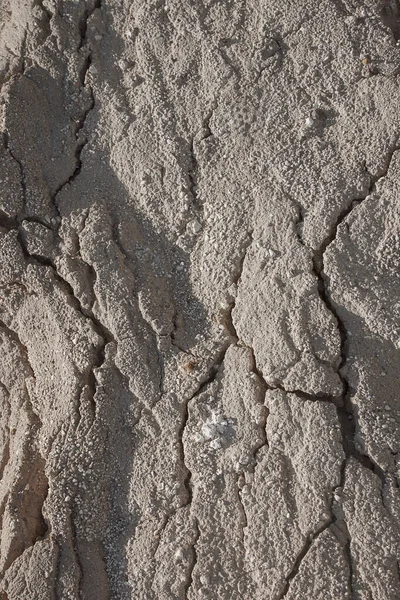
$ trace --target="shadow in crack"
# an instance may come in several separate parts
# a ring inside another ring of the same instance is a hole
[[[384,4],[381,10],[381,16],[382,20],[387,27],[389,27],[393,34],[394,39],[397,41],[400,39],[400,5],[398,0],[385,0],[383,4]]]
[[[114,125],[102,122],[107,137],[118,124],[121,113],[134,120],[121,80],[123,75],[118,71],[116,56],[122,55],[122,43],[110,29],[108,38],[104,37],[101,73],[110,91],[110,101],[105,110],[98,104],[91,78],[100,53],[95,49],[96,40],[91,38],[91,64],[86,63],[86,70],[80,81],[69,81],[70,88],[61,75],[57,81],[45,70],[31,67],[10,86],[6,109],[7,148],[19,167],[25,202],[23,212],[10,224],[14,229],[26,215],[39,224],[45,219],[56,240],[60,232],[58,216],[67,217],[76,211],[86,214],[93,205],[100,202],[106,205],[113,224],[113,240],[126,257],[126,264],[133,273],[134,293],[140,309],[136,319],[147,322],[147,335],[154,338],[154,363],[163,362],[162,349],[157,355],[157,341],[170,338],[177,351],[191,352],[199,336],[206,336],[210,329],[209,315],[194,292],[191,277],[190,254],[174,241],[163,219],[163,210],[175,211],[176,207],[164,192],[162,171],[160,186],[152,191],[153,212],[146,216],[140,206],[136,193],[123,184],[112,163],[112,141],[91,146],[92,139],[99,140],[98,126],[106,111],[114,112]],[[132,467],[136,449],[133,435],[140,413],[137,400],[121,372],[102,363],[102,384],[97,386],[96,399],[98,413],[84,445],[77,432],[71,433],[69,448],[80,447],[83,453],[76,459],[84,470],[90,452],[85,444],[90,441],[96,448],[96,482],[90,481],[89,490],[81,503],[94,513],[96,508],[92,495],[94,489],[105,506],[105,532],[95,540],[104,546],[107,575],[116,598],[131,598],[129,579],[132,575],[132,562],[128,565],[127,548],[133,543],[138,525],[143,514],[135,497],[135,485],[139,490],[145,483]],[[72,526],[77,549],[87,542],[86,524],[78,520]],[[142,150],[139,144],[122,162],[127,172],[140,164]],[[181,148],[178,168],[184,170],[193,163],[189,143]],[[118,314],[119,304],[128,300],[118,296],[118,289],[109,289],[111,301],[107,309]],[[179,407],[172,416],[177,433],[181,430],[183,416]],[[154,172],[163,162],[163,148],[154,159]],[[194,194],[194,180],[187,171],[189,193]],[[73,473],[69,465],[65,473],[66,480],[72,480]],[[40,262],[40,252],[31,255],[29,260]],[[149,378],[157,376],[150,365]],[[72,299],[73,291],[70,285],[68,301]],[[127,130],[123,127],[118,135],[124,135]],[[87,586],[82,572],[82,587]],[[109,269],[117,268],[115,264],[108,264]],[[96,533],[102,527],[96,522]],[[138,73],[138,86],[143,81]],[[47,260],[46,265],[53,269],[53,265]]]
[[[155,339],[154,350],[155,356],[163,371],[164,351],[163,344],[159,344],[157,357],[157,342],[164,339],[168,353],[168,337],[177,352],[182,351],[190,354],[199,335],[206,336],[210,329],[209,317],[202,303],[194,293],[191,280],[190,255],[170,239],[170,235],[140,213],[135,199],[122,183],[110,164],[111,160],[106,152],[92,156],[83,152],[81,173],[71,186],[67,186],[59,198],[60,213],[65,217],[76,211],[84,213],[100,202],[105,205],[113,223],[112,239],[126,258],[126,264],[133,274],[133,291],[140,309],[137,318],[147,322],[149,335]],[[134,454],[141,447],[143,430],[136,427],[142,413],[157,425],[150,411],[139,411],[138,399],[133,395],[126,377],[114,369],[107,386],[102,424],[107,429],[106,448],[102,453],[107,465],[104,470],[104,486],[107,490],[109,509],[106,533],[103,540],[110,586],[116,596],[122,599],[130,597],[130,582],[135,575],[132,571],[136,555],[128,557],[128,548],[135,544],[136,532],[143,527],[144,512],[137,497],[149,476],[149,490],[153,487],[151,472],[139,474],[134,466]],[[117,288],[108,291],[113,302],[108,309],[118,314],[118,305],[125,302],[127,298],[119,298]],[[180,431],[183,415],[177,403],[176,414],[170,415],[176,424],[176,431]],[[165,508],[158,508],[154,517],[155,525],[165,517]],[[149,550],[158,543],[155,538],[149,541]],[[150,460],[147,448],[143,457],[145,463]],[[170,460],[180,462],[178,455]],[[116,345],[121,340],[114,334]],[[157,374],[150,369],[150,378]],[[161,432],[155,432],[155,442]],[[109,269],[116,268],[110,263]],[[158,449],[153,448],[153,456]]]
[[[366,467],[375,471],[375,464],[379,458],[379,472],[385,463],[389,471],[397,470],[393,456],[400,451],[398,436],[396,432],[396,421],[393,417],[400,409],[400,402],[398,398],[398,374],[400,370],[400,353],[393,343],[370,329],[364,319],[341,307],[340,312],[341,318],[345,325],[347,333],[344,349],[346,360],[342,368],[342,372],[348,384],[345,406],[341,413],[345,445],[350,453],[358,456]]]

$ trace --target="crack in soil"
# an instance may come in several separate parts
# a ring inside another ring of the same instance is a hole
[[[94,316],[93,312],[84,310],[79,300],[75,295],[72,286],[60,276],[55,265],[51,260],[34,254],[30,255],[24,244],[21,225],[25,217],[23,213],[26,209],[27,192],[26,177],[23,164],[14,154],[11,145],[9,136],[6,131],[3,135],[3,143],[6,150],[18,166],[22,190],[23,204],[23,212],[14,219],[10,219],[6,214],[0,213],[0,225],[8,231],[13,230],[18,231],[18,239],[26,259],[30,262],[34,261],[51,269],[54,277],[67,296],[67,300],[85,319],[89,319],[94,330],[98,335],[101,342],[95,350],[95,357],[83,378],[82,388],[87,385],[94,415],[96,415],[96,396],[98,385],[95,370],[101,368],[105,360],[105,348],[109,342],[114,341],[112,335],[102,323]],[[78,76],[81,86],[81,94],[85,88],[89,90],[89,101],[85,111],[81,115],[74,132],[76,140],[75,157],[75,168],[67,180],[62,183],[51,197],[51,201],[58,217],[53,226],[54,233],[58,234],[61,221],[61,216],[56,199],[63,189],[74,181],[80,173],[82,168],[81,154],[88,141],[82,135],[88,117],[95,105],[95,101],[92,88],[86,84],[86,76],[92,61],[92,56],[87,37],[87,22],[94,10],[101,7],[101,1],[97,1],[92,11],[85,14],[79,49],[86,47],[88,52]],[[76,527],[70,514],[72,546],[76,560],[78,572],[78,579],[76,583],[78,596],[80,592],[80,587],[83,574],[83,569],[78,552]],[[33,374],[32,368],[29,362],[27,348],[20,343],[28,362],[28,366]],[[50,227],[39,218],[28,217],[28,220],[38,222]],[[25,69],[25,60],[22,68]]]
[[[21,227],[18,224],[18,219],[10,219],[0,211],[0,226],[4,228],[8,231],[14,230],[18,231],[17,238],[27,261],[33,261],[39,264],[50,268],[55,279],[64,290],[72,305],[84,318],[90,320],[94,330],[102,341],[101,345],[97,350],[97,360],[89,371],[84,385],[87,385],[91,391],[91,397],[95,409],[95,396],[97,389],[97,381],[94,370],[101,368],[105,360],[105,349],[108,343],[116,341],[110,331],[96,318],[91,310],[84,309],[79,300],[75,295],[71,284],[60,275],[55,264],[51,259],[38,255],[29,253],[24,243]],[[15,341],[16,340],[23,350],[26,361],[34,377],[33,370],[29,362],[27,348],[22,343],[17,335],[3,323],[0,323]]]
[[[343,406],[337,408],[338,415],[341,425],[344,451],[347,458],[354,457],[357,461],[377,475],[384,484],[384,472],[371,457],[361,454],[356,448],[354,439],[356,434],[356,419],[351,400],[351,389],[347,378],[343,372],[347,362],[348,354],[348,332],[344,321],[340,315],[331,296],[329,285],[329,278],[325,272],[325,253],[329,246],[336,240],[340,224],[344,222],[353,210],[367,199],[376,189],[377,183],[387,176],[393,156],[400,148],[396,145],[391,151],[387,159],[384,171],[377,176],[371,178],[369,187],[364,197],[352,200],[348,206],[342,210],[325,239],[314,253],[313,260],[313,270],[318,282],[318,293],[323,303],[336,320],[340,337],[340,361],[337,371],[343,386],[343,392],[342,396]]]
[[[56,228],[56,232],[58,232],[61,220],[61,216],[57,202],[57,198],[64,188],[72,183],[80,175],[82,168],[82,161],[81,156],[84,148],[89,141],[82,134],[89,115],[95,107],[95,100],[92,87],[88,84],[89,96],[89,102],[87,108],[83,112],[76,124],[75,131],[76,146],[75,151],[75,167],[69,178],[60,184],[52,196],[51,201],[56,211],[59,222]],[[80,93],[86,88],[86,77],[92,63],[92,53],[87,35],[88,21],[96,9],[102,10],[102,0],[96,0],[92,10],[86,10],[79,26],[80,34],[80,41],[78,47],[78,52],[82,49],[87,48],[87,55],[78,74],[78,78],[80,82]]]
[[[45,481],[44,486],[38,487],[35,494],[32,498],[30,505],[31,509],[38,508],[38,516],[35,530],[31,530],[32,537],[24,538],[23,548],[14,556],[9,564],[5,566],[6,570],[30,547],[35,545],[37,541],[44,539],[49,530],[49,524],[43,514],[43,507],[49,493],[49,486],[44,466],[40,464],[44,460],[38,450],[34,465],[36,468],[35,475],[38,483],[40,479],[40,474]],[[34,439],[42,427],[42,422],[38,414],[34,411],[28,389],[24,380],[25,401],[26,409],[30,426],[30,431],[31,437],[30,441],[31,447],[29,451],[31,456],[33,456]],[[30,377],[36,379],[33,369],[29,359],[28,350],[21,340],[17,332],[12,329],[0,319],[0,326],[11,339],[20,348],[22,361],[28,369]],[[8,437],[6,453],[6,461],[1,463],[3,473],[10,458],[9,445],[10,447],[10,438]],[[6,495],[0,508],[0,521],[2,520],[8,495]],[[32,463],[31,469],[35,468]]]
[[[198,162],[194,148],[194,137],[192,137],[190,141],[189,149],[190,159],[190,166],[187,172],[187,174],[189,181],[189,192],[191,196],[193,204],[196,209],[200,209],[201,203],[198,197],[197,190],[198,181],[197,180],[198,176],[199,166]]]
[[[245,348],[250,352],[251,364],[251,371],[256,377],[261,387],[262,403],[265,407],[265,399],[267,391],[273,389],[266,381],[262,373],[257,364],[255,353],[253,348],[243,343],[239,337],[234,324],[232,314],[235,307],[235,300],[232,301],[226,316],[226,325],[227,329],[235,341],[235,345],[239,345]],[[253,242],[253,231],[248,232],[249,240],[239,264],[238,270],[233,281],[237,287],[242,276],[245,261],[247,253]],[[266,430],[268,417],[268,413],[263,420],[262,429],[263,433],[261,442],[254,448],[253,455],[253,461],[256,465],[256,459],[257,455],[262,448],[269,445]]]
[[[24,359],[25,364],[29,371],[31,376],[35,379],[35,375],[33,369],[29,360],[28,351],[27,347],[23,344],[18,334],[4,323],[4,321],[0,320],[0,326],[4,329],[6,333],[18,346],[21,350],[21,353]]]
[[[181,462],[186,471],[184,483],[187,493],[187,502],[182,506],[190,506],[193,498],[192,479],[192,473],[186,463],[185,452],[183,440],[183,436],[189,419],[189,403],[198,396],[210,385],[215,381],[223,364],[228,349],[233,345],[237,345],[239,341],[232,319],[232,311],[236,303],[232,302],[228,310],[226,317],[226,328],[232,340],[221,350],[217,359],[209,370],[208,375],[193,394],[184,402],[183,411],[184,411],[181,428],[178,434],[178,438],[180,446]],[[247,251],[253,240],[251,233],[250,233],[248,242],[241,258],[235,275],[232,281],[236,284],[240,280]],[[254,352],[250,349],[253,365],[253,372],[264,381],[255,365]],[[192,584],[192,578],[190,574],[186,591],[186,596]],[[193,546],[194,553],[195,551],[195,545],[200,535],[197,520],[196,525],[198,533],[197,539]],[[242,504],[244,517],[247,525],[247,517]],[[240,491],[238,490],[239,503],[241,503]],[[191,572],[193,571],[196,560],[196,553],[195,560]],[[261,445],[264,445],[264,440]]]
[[[3,131],[3,145],[5,149],[17,165],[20,173],[20,181],[22,190],[22,194],[23,206],[25,210],[26,204],[27,194],[26,177],[24,168],[22,163],[15,155],[11,147],[10,137],[7,131]]]
[[[240,510],[240,511],[242,515],[242,541],[243,549],[245,546],[245,535],[244,531],[248,526],[248,520],[247,515],[244,504],[243,505],[242,495],[242,491],[239,486],[239,482],[240,474],[237,474],[236,480],[237,496],[239,502]]]
[[[193,496],[192,483],[192,472],[188,467],[186,461],[185,450],[183,440],[184,433],[188,423],[189,417],[189,403],[198,396],[210,385],[214,382],[222,365],[227,351],[230,345],[228,345],[221,350],[219,356],[209,370],[207,377],[199,386],[195,392],[188,399],[184,401],[183,406],[182,424],[178,433],[178,438],[180,450],[180,459],[186,474],[184,478],[184,484],[187,494],[187,501],[181,506],[191,506]]]
[[[201,535],[197,518],[194,519],[196,533],[194,541],[191,547],[193,558],[191,562],[187,576],[187,580],[184,588],[185,599],[187,599],[191,587],[193,583],[193,572],[195,567],[197,563],[197,556],[196,545],[198,542]]]
[[[298,573],[302,563],[306,557],[313,544],[323,532],[329,528],[335,521],[335,518],[331,511],[331,517],[323,523],[313,534],[308,537],[303,547],[297,556],[294,564],[292,569],[286,578],[286,582],[282,593],[279,598],[279,600],[283,600],[286,596],[289,590],[291,583]]]
[[[75,295],[71,284],[61,276],[52,260],[33,254],[29,254],[23,243],[23,241],[19,235],[19,241],[24,253],[25,257],[51,269],[55,279],[64,290],[72,305],[85,319],[89,319],[94,330],[102,341],[100,345],[97,349],[97,358],[88,372],[84,385],[88,386],[92,394],[90,394],[94,410],[96,406],[95,396],[97,391],[97,379],[94,371],[101,368],[105,361],[105,350],[108,343],[116,341],[111,333],[100,320],[96,318],[91,310],[83,308],[79,300]]]
[[[352,395],[348,379],[343,372],[347,362],[348,354],[348,332],[344,321],[341,317],[331,296],[329,285],[329,279],[325,272],[325,265],[324,261],[326,249],[337,239],[339,227],[356,207],[366,200],[376,189],[377,183],[387,176],[394,155],[400,148],[396,145],[391,151],[387,159],[385,168],[380,175],[371,178],[368,190],[363,198],[353,200],[339,215],[330,231],[320,246],[313,255],[313,271],[317,278],[319,297],[336,320],[340,337],[340,361],[337,371],[343,386],[343,392],[342,396],[343,406],[336,408],[342,431],[342,443],[345,456],[342,467],[340,487],[343,489],[345,482],[345,471],[348,459],[352,457],[380,478],[382,488],[385,481],[385,475],[383,470],[370,456],[362,454],[356,449],[355,440],[357,422],[351,399]],[[353,586],[353,572],[351,548],[351,537],[346,522],[342,519],[343,524],[346,528],[347,540],[345,551],[349,569],[349,586],[352,594]],[[304,549],[300,555],[290,576],[281,599],[285,596],[289,588],[290,582],[298,572],[301,563],[307,553],[312,542],[316,537],[316,535]],[[333,514],[331,521],[321,530],[317,533],[317,537],[337,519]],[[302,210],[300,208],[298,223],[303,223],[304,217]]]

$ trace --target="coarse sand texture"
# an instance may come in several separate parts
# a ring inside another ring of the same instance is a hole
[[[0,600],[400,600],[400,2],[393,0],[0,0],[0,468]]]

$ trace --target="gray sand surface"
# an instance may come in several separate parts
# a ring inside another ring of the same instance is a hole
[[[0,153],[0,599],[9,600],[399,600],[400,588],[400,3],[389,0],[0,0],[0,65],[2,141]]]

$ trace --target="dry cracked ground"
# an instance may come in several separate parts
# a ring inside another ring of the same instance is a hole
[[[0,0],[1,147],[0,152],[0,596],[2,600],[284,600],[395,600],[400,598],[400,276],[400,5],[392,0]]]

